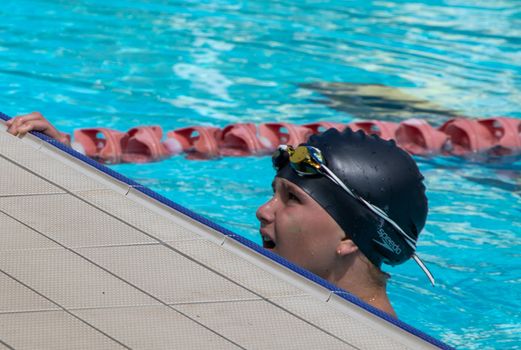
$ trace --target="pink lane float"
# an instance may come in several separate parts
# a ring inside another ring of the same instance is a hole
[[[488,156],[515,156],[521,154],[521,119],[501,117],[482,119],[454,118],[449,120],[437,128],[420,119],[410,119],[397,123],[374,120],[355,121],[347,124],[327,122],[318,122],[301,125],[286,123],[266,123],[258,125],[247,123],[232,124],[222,128],[203,126],[186,127],[167,132],[164,141],[161,126],[141,126],[130,129],[126,133],[105,128],[92,128],[75,130],[74,135],[75,144],[84,150],[85,155],[101,162],[110,164],[125,163],[142,163],[162,160],[173,155],[185,153],[188,159],[208,159],[225,156],[245,156],[270,154],[281,144],[290,144],[295,146],[306,141],[309,136],[333,128],[342,131],[347,128],[354,130],[361,130],[367,134],[375,134],[387,140],[395,140],[398,145],[411,154],[423,156],[442,155],[469,156],[481,155]]]

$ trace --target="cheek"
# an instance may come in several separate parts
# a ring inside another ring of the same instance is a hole
[[[293,231],[294,237],[298,237],[298,244],[301,250],[305,250],[309,256],[319,260],[319,262],[325,262],[330,260],[331,256],[335,255],[337,244],[344,236],[336,223],[329,216],[325,214],[321,216],[319,212],[315,212],[315,213],[298,218],[294,224],[295,229]]]
[[[302,234],[302,230],[301,221],[298,215],[294,215],[291,211],[286,211],[285,215],[281,215],[280,219],[276,221],[277,238],[283,241],[288,241],[294,239]]]
[[[297,254],[303,254],[308,255],[315,250],[317,242],[317,233],[320,233],[320,229],[313,218],[308,215],[304,215],[300,210],[288,210],[282,218],[278,221],[277,232],[278,245],[280,242],[281,248],[285,249],[288,254],[296,255]]]

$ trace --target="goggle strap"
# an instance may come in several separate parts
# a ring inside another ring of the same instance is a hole
[[[332,181],[336,183],[341,187],[349,194],[363,203],[374,213],[389,223],[403,235],[405,241],[412,249],[416,250],[416,245],[414,240],[407,234],[403,230],[403,229],[391,219],[388,216],[383,210],[378,207],[371,204],[361,197],[356,195],[329,169],[324,165],[322,165],[322,168],[325,172],[327,176],[331,178]],[[412,257],[425,274],[433,286],[435,285],[435,280],[432,274],[423,262],[416,253],[413,253]]]
[[[415,261],[420,267],[423,271],[433,286],[435,286],[435,280],[431,272],[430,271],[416,253],[413,253],[412,257]]]
[[[333,172],[324,165],[321,166],[326,172],[327,175],[331,177],[334,181],[336,183],[341,187],[349,194],[356,199],[360,201],[366,205],[372,212],[383,219],[389,223],[397,230],[402,234],[405,239],[407,243],[412,249],[416,249],[415,241],[406,233],[405,233],[402,228],[391,219],[388,216],[384,211],[368,202],[364,199],[362,197],[358,196],[351,191]]]
[[[391,219],[388,216],[384,211],[368,202],[364,199],[360,197],[359,197],[362,202],[376,214],[383,219],[393,226],[396,230],[400,232],[400,233],[411,248],[416,249],[416,246],[413,239],[406,233],[405,233],[402,228]]]
[[[358,198],[341,180],[326,166],[323,164],[322,163],[321,167],[324,171],[325,170],[327,175],[332,178],[333,182],[334,182],[341,187],[349,194],[356,199]]]

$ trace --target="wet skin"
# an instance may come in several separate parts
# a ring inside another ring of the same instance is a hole
[[[28,114],[14,117],[6,122],[7,128],[7,132],[13,135],[21,137],[31,131],[38,131],[67,145],[70,145],[70,139],[68,135],[59,131],[48,121],[44,117],[40,112],[33,112]]]
[[[273,182],[273,197],[258,209],[256,215],[260,222],[260,232],[263,238],[263,246],[282,256],[292,262],[324,278],[328,279],[339,259],[337,252],[341,243],[345,238],[344,232],[322,207],[305,192],[295,185],[285,179],[276,178]]]

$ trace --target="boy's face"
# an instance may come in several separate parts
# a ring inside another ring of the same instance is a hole
[[[258,209],[256,215],[260,222],[260,230],[263,240],[263,246],[282,256],[292,262],[324,278],[328,276],[338,258],[337,247],[345,236],[344,232],[322,207],[305,192],[288,180],[276,177],[273,183],[274,194],[272,198]]]

